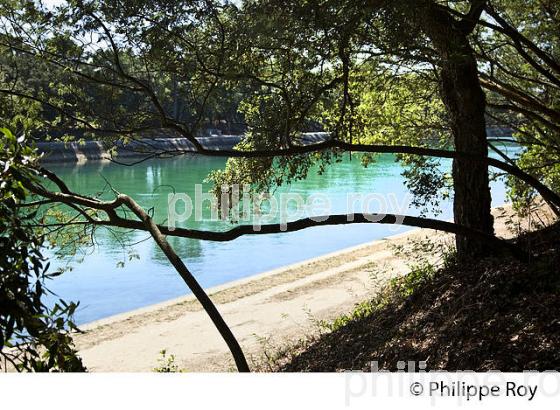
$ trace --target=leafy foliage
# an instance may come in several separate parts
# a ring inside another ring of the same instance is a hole
[[[492,125],[508,127],[513,131],[509,141],[522,146],[522,151],[518,158],[513,158],[517,165],[543,182],[555,192],[560,191],[560,116],[559,112],[560,104],[560,40],[559,21],[560,9],[557,2],[551,1],[528,2],[519,0],[493,0],[490,5],[491,18],[485,18],[498,29],[482,24],[472,40],[481,63],[481,78],[487,86],[489,107],[488,118]],[[531,188],[511,177],[507,180],[510,187],[510,196],[519,210],[524,210],[536,194]]]
[[[8,129],[1,129],[3,137],[0,141],[0,315],[0,355],[3,360],[0,364],[0,368],[5,368],[9,365],[19,371],[84,371],[84,367],[74,348],[69,331],[77,330],[70,318],[78,305],[60,300],[51,308],[45,304],[45,298],[49,292],[44,282],[60,272],[47,273],[49,266],[45,261],[42,251],[43,239],[37,235],[33,228],[35,213],[27,211],[22,205],[30,198],[26,186],[36,178],[30,167],[35,162],[35,152],[24,144],[24,138],[17,139]]]
[[[126,141],[144,135],[199,135],[204,128],[216,126],[227,132],[249,132],[241,148],[277,148],[300,143],[301,131],[326,131],[340,140],[365,143],[400,144],[452,148],[445,110],[438,92],[438,58],[417,12],[425,2],[397,0],[382,5],[343,0],[304,2],[281,0],[232,2],[196,1],[131,1],[124,4],[109,1],[71,0],[50,8],[36,2],[4,0],[0,2],[2,25],[0,32],[0,79],[9,86],[0,91],[0,114],[15,130],[27,129],[40,138],[97,138],[112,146],[115,139]],[[531,104],[527,106],[490,90],[488,120],[494,126],[513,126],[515,140],[527,148],[519,165],[554,185],[558,179],[558,72],[558,6],[550,0],[529,4],[520,0],[493,0],[470,38],[480,64],[481,79],[499,84]],[[217,185],[250,183],[256,190],[264,190],[305,177],[313,163],[321,169],[338,160],[337,152],[277,159],[231,159],[225,171],[209,176]],[[435,208],[441,198],[450,194],[449,177],[437,172],[438,162],[400,156],[408,171],[404,173],[420,207]],[[520,48],[517,40],[486,15],[492,9],[557,64],[549,66],[529,47]],[[454,2],[434,1],[458,20],[468,12],[473,2],[463,0]],[[511,197],[523,199],[533,192],[512,179]],[[366,165],[376,157],[365,154],[363,161]],[[542,164],[534,160],[543,155]]]
[[[556,192],[560,191],[560,151],[556,152],[547,149],[539,145],[532,145],[525,148],[518,158],[517,163],[521,168],[529,171],[530,173]],[[534,203],[537,194],[532,188],[516,179],[509,177],[507,183],[509,190],[509,195],[512,200],[514,205],[519,212],[524,213],[528,211]]]

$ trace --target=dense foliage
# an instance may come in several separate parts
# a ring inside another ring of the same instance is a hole
[[[0,370],[35,371],[80,371],[84,368],[73,346],[69,330],[77,330],[70,319],[77,306],[73,303],[67,303],[61,300],[53,306],[48,306],[46,300],[49,291],[45,287],[45,281],[55,276],[57,272],[48,272],[49,266],[42,252],[43,240],[34,230],[35,214],[22,207],[30,198],[26,186],[36,178],[30,167],[35,162],[35,153],[31,148],[26,147],[22,138],[18,139],[7,129],[1,129],[2,137],[0,141],[0,347]]]
[[[271,148],[297,144],[301,131],[326,131],[344,141],[453,148],[452,130],[440,96],[441,64],[421,10],[429,1],[355,2],[344,0],[326,0],[319,2],[298,2],[283,0],[232,2],[192,1],[152,1],[106,2],[74,0],[51,6],[16,0],[1,0],[0,7],[3,28],[0,32],[0,76],[4,84],[0,92],[2,118],[15,129],[25,128],[36,138],[98,138],[110,145],[116,139],[128,140],[141,135],[200,135],[207,128],[217,127],[224,132],[248,133],[242,148]],[[507,139],[525,148],[518,165],[558,191],[558,96],[560,66],[558,62],[558,5],[552,1],[466,1],[433,1],[453,17],[468,23],[469,13],[479,7],[485,8],[469,38],[479,64],[479,77],[488,97],[487,122],[491,126],[514,131]],[[231,160],[225,172],[211,175],[216,183],[252,183],[257,190],[305,177],[311,165],[318,164],[320,170],[336,160],[337,153],[329,152],[319,155],[269,159]],[[437,162],[411,157],[399,157],[409,167],[405,175],[420,204],[436,205],[439,197],[450,194],[450,176],[438,173]],[[536,192],[513,177],[510,181],[512,199],[523,202]],[[365,165],[374,159],[370,154],[364,158]]]
[[[522,145],[523,150],[517,161],[518,165],[543,181],[557,193],[560,189],[560,10],[560,5],[554,1],[531,2],[514,0],[496,0],[491,2],[490,15],[480,26],[473,41],[481,64],[481,79],[488,92],[489,111],[488,116],[491,123],[512,128],[513,134],[505,140]],[[511,197],[519,207],[528,203],[535,195],[534,190],[510,177]]]

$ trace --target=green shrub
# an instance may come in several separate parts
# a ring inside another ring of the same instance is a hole
[[[23,206],[29,198],[28,185],[36,182],[33,166],[36,157],[34,150],[24,144],[24,138],[17,139],[9,130],[0,128],[1,137],[0,142],[0,359],[0,369],[10,367],[18,371],[84,371],[85,369],[75,349],[69,332],[77,329],[71,319],[78,305],[60,300],[52,307],[48,307],[44,300],[49,291],[45,286],[45,281],[56,276],[61,272],[48,272],[49,265],[42,254],[43,238],[35,233],[34,226],[36,225],[35,214],[31,207]]]

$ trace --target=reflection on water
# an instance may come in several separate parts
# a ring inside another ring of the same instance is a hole
[[[81,301],[81,307],[76,317],[79,324],[187,294],[188,290],[162,253],[151,240],[141,241],[148,235],[143,232],[128,233],[128,241],[140,241],[134,248],[140,259],[127,262],[124,268],[116,268],[117,262],[123,260],[123,250],[117,238],[104,229],[100,229],[96,237],[100,247],[73,270],[56,279],[51,287],[58,295],[68,300]],[[242,237],[230,242],[212,242],[170,237],[169,241],[204,287],[213,286],[338,250],[405,231],[410,228],[384,225],[363,224],[345,226],[317,227],[293,233]],[[71,165],[50,166],[77,192],[93,194],[102,191],[105,185],[104,176],[119,191],[130,195],[146,209],[153,208],[156,221],[165,222],[167,215],[167,196],[173,189],[194,197],[195,184],[201,184],[211,170],[223,168],[226,159],[189,156],[175,159],[154,160],[129,167],[106,163],[89,163],[81,166]],[[356,158],[333,165],[321,176],[311,171],[307,179],[281,188],[278,192],[300,193],[305,196],[319,193],[328,195],[332,204],[331,213],[347,213],[347,193],[393,193],[400,203],[408,192],[403,183],[401,168],[392,155],[381,155],[376,163],[365,169]],[[202,213],[208,218],[198,222],[192,217],[183,225],[195,229],[218,230],[230,229],[232,225],[223,221],[209,221],[210,205],[207,200]],[[505,199],[503,183],[496,182],[492,184],[493,205],[501,205]],[[442,213],[439,218],[448,219],[452,217],[450,201],[442,204]],[[407,214],[416,215],[420,211],[408,208]],[[449,169],[451,161],[445,161],[441,167]],[[210,188],[210,184],[203,183],[203,193]]]

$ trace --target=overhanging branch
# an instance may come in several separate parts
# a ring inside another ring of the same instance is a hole
[[[560,217],[560,196],[543,184],[539,180],[515,166],[496,159],[463,152],[403,145],[380,145],[354,144],[332,139],[321,143],[297,146],[293,146],[283,149],[257,150],[251,151],[229,150],[214,150],[203,147],[192,150],[167,150],[153,153],[138,161],[131,163],[119,163],[123,165],[134,165],[152,158],[166,156],[178,156],[188,154],[196,154],[215,157],[254,158],[268,158],[282,156],[291,156],[307,154],[332,149],[355,152],[380,153],[405,154],[455,159],[465,159],[484,163],[489,166],[497,168],[525,182],[536,190],[551,207],[555,214]]]
[[[364,223],[387,224],[394,224],[431,229],[460,235],[473,237],[487,242],[498,248],[506,249],[522,259],[528,259],[526,255],[515,245],[496,237],[468,227],[445,221],[406,215],[373,213],[356,213],[352,214],[341,214],[310,217],[282,224],[250,225],[241,225],[226,231],[219,232],[199,230],[184,228],[173,228],[153,223],[161,234],[170,236],[222,242],[231,241],[245,235],[258,235],[293,232],[313,227]],[[29,189],[36,194],[64,204],[83,206],[106,212],[108,220],[88,220],[83,222],[95,225],[117,227],[151,232],[151,228],[146,225],[145,221],[125,218],[116,214],[117,209],[123,205],[128,205],[124,195],[118,195],[114,201],[102,201],[95,198],[70,193],[52,192],[36,185],[28,185]]]

